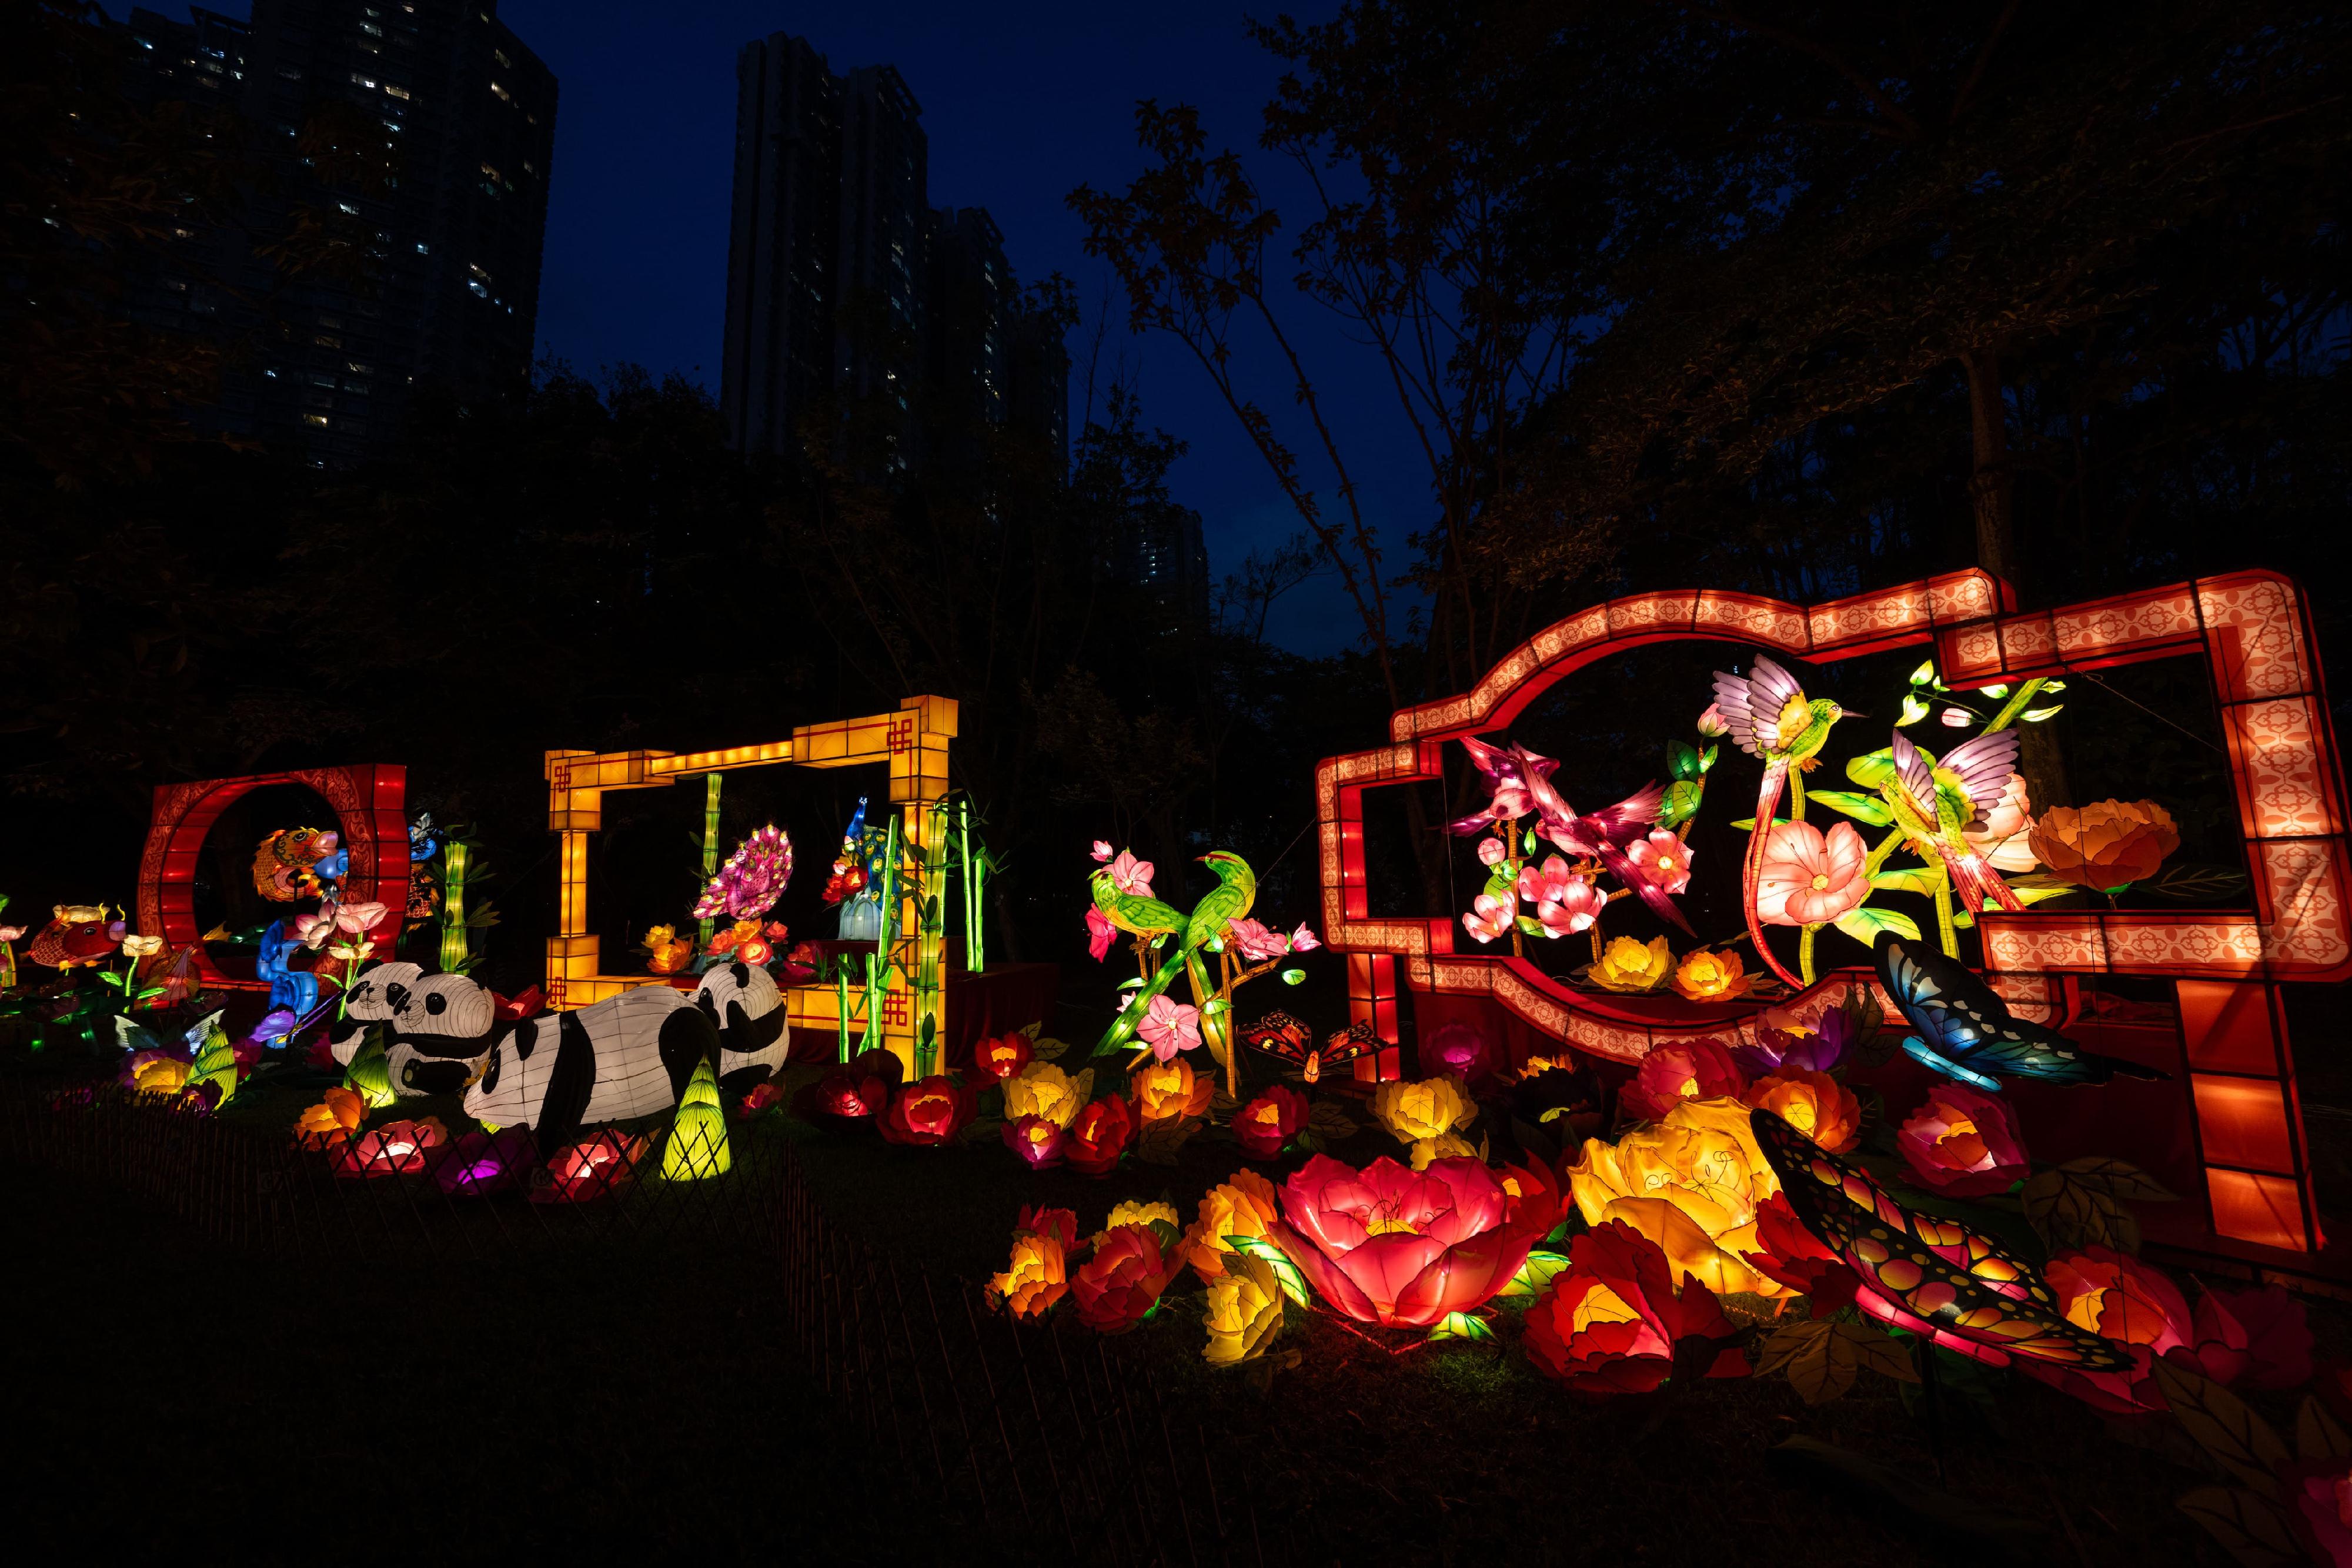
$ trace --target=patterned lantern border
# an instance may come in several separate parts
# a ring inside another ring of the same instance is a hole
[[[268,990],[268,981],[226,976],[205,952],[193,899],[196,866],[211,827],[232,803],[258,788],[289,783],[309,788],[326,800],[337,816],[337,829],[350,862],[343,887],[352,902],[380,902],[397,911],[406,906],[409,868],[404,766],[376,764],[307,769],[157,786],[139,875],[137,898],[140,931],[163,936],[168,948],[195,947],[195,970],[206,989]],[[399,925],[391,921],[370,936],[378,958],[390,958]]]
[[[1724,1032],[1725,1016],[1665,1000],[1602,998],[1567,988],[1522,958],[1455,953],[1452,919],[1371,919],[1361,831],[1364,789],[1439,778],[1443,743],[1503,728],[1554,684],[1590,664],[1648,643],[1676,640],[1732,640],[1819,664],[1927,643],[1953,686],[1979,686],[2189,654],[2206,656],[2228,748],[2255,905],[2251,911],[1988,913],[1981,928],[1991,982],[2023,1014],[2063,1020],[2070,1012],[2069,976],[2126,974],[2168,977],[2180,985],[2183,1047],[2217,1234],[2260,1245],[2308,1251],[2319,1245],[2285,1039],[2273,988],[2280,981],[2330,982],[2352,974],[2351,889],[2342,784],[2304,596],[2289,578],[2262,570],[2200,580],[2051,611],[2018,612],[2010,585],[1974,570],[1810,607],[1714,590],[1662,591],[1603,602],[1547,627],[1497,663],[1469,693],[1395,712],[1388,746],[1324,759],[1316,774],[1326,939],[1349,956],[1356,1012],[1393,1041],[1392,966],[1417,989],[1488,996],[1545,1034],[1598,1056],[1633,1062],[1657,1044]],[[1832,976],[1794,1005],[1809,1012],[1859,980]]]

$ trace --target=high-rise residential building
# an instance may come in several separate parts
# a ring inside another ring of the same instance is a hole
[[[931,210],[927,199],[927,148],[919,102],[892,67],[866,67],[838,77],[805,39],[781,33],[744,45],[738,56],[738,116],[721,402],[731,444],[740,451],[797,452],[809,419],[839,419],[856,406],[871,415],[884,444],[873,465],[889,474],[964,455],[974,423],[1023,423],[1045,435],[1066,461],[1067,357],[1055,335],[1024,315],[1000,231],[982,208]]]
[[[135,51],[134,92],[224,108],[242,117],[261,175],[241,226],[184,233],[131,307],[142,320],[218,335],[231,350],[219,407],[193,413],[199,422],[334,467],[382,452],[398,440],[409,399],[421,385],[438,384],[461,398],[501,394],[526,384],[532,358],[557,94],[555,78],[497,16],[494,0],[255,0],[249,24],[195,8],[184,24],[140,8],[124,24]],[[296,230],[346,242],[347,263],[289,274],[266,251],[275,239]]]
[[[1107,568],[1110,579],[1143,590],[1174,615],[1203,621],[1209,613],[1211,587],[1202,518],[1197,510],[1171,503],[1134,508],[1121,521],[1111,538]]]

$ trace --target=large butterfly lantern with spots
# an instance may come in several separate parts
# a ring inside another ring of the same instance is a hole
[[[2134,1364],[2126,1348],[2076,1325],[2064,1316],[2052,1290],[2033,1268],[1990,1239],[1958,1221],[1910,1211],[1884,1191],[1868,1174],[1822,1149],[1774,1113],[1759,1108],[1750,1114],[1755,1135],[1801,1223],[1861,1278],[1855,1303],[1875,1318],[1988,1364],[2005,1366],[2014,1358],[2088,1371],[2121,1371]]]

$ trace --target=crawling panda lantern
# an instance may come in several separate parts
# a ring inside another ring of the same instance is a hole
[[[717,964],[705,973],[694,997],[694,1006],[713,1024],[719,1040],[716,1071],[719,1083],[731,1092],[742,1093],[771,1078],[782,1066],[789,1051],[786,1018],[782,990],[767,968],[740,961]]]
[[[335,1061],[347,1066],[363,1044],[370,1030],[379,1030],[385,1049],[388,1081],[394,1093],[404,1097],[457,1092],[471,1082],[493,1045],[498,1021],[496,998],[488,989],[464,976],[444,973],[426,975],[415,964],[391,963],[375,965],[359,977],[347,998],[346,1015],[356,1026],[329,1045]]]
[[[730,1090],[745,1091],[772,1075],[789,1049],[782,997],[772,976],[757,966],[736,962],[713,967],[692,997],[666,986],[640,987],[583,1009],[526,1020],[499,1040],[464,1098],[465,1113],[490,1126],[528,1125],[545,1156],[572,1143],[584,1126],[649,1116],[676,1108],[698,1064],[707,1061]]]
[[[575,1140],[583,1126],[649,1116],[674,1108],[698,1062],[719,1061],[719,1032],[710,1017],[682,993],[664,985],[635,988],[585,1008],[525,1020],[499,1040],[464,1099],[465,1113],[489,1126],[530,1126],[544,1158]]]

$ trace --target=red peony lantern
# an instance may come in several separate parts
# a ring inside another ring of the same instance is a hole
[[[1693,1277],[1675,1291],[1673,1268],[1663,1249],[1622,1221],[1612,1220],[1573,1239],[1570,1268],[1526,1314],[1526,1347],[1538,1368],[1580,1395],[1593,1397],[1654,1391],[1673,1375],[1683,1342],[1698,1340],[1703,1350],[1735,1334],[1711,1291]],[[1749,1366],[1737,1348],[1722,1348],[1706,1361],[1706,1376],[1746,1375]]]
[[[1275,1159],[1308,1117],[1310,1104],[1304,1094],[1278,1083],[1249,1103],[1235,1117],[1232,1127],[1245,1154],[1254,1159]]]
[[[893,1096],[880,1125],[884,1137],[894,1143],[936,1146],[952,1141],[975,1116],[977,1090],[941,1073],[900,1087]]]
[[[1525,1191],[1515,1200],[1492,1171],[1474,1157],[1434,1158],[1419,1173],[1384,1156],[1359,1172],[1327,1155],[1317,1155],[1283,1187],[1284,1219],[1268,1233],[1325,1302],[1349,1318],[1386,1326],[1428,1328],[1450,1314],[1481,1306],[1508,1282],[1558,1218],[1557,1195]]]
[[[1071,1167],[1090,1177],[1102,1178],[1116,1166],[1135,1131],[1133,1117],[1123,1097],[1114,1093],[1083,1106],[1070,1123],[1063,1153]]]
[[[1152,1312],[1173,1270],[1158,1234],[1148,1226],[1126,1225],[1112,1228],[1097,1239],[1091,1255],[1069,1279],[1069,1291],[1081,1322],[1101,1333],[1113,1334],[1129,1332]]]

